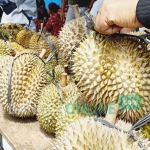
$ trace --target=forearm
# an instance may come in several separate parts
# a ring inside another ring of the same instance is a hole
[[[150,12],[150,1],[148,0],[139,0],[137,6],[136,11],[136,15],[139,22],[145,27],[150,29],[150,14],[149,16]]]
[[[62,11],[64,12],[67,1],[68,0],[62,0]]]
[[[95,1],[96,0],[91,0],[91,2],[89,6],[90,10],[92,8],[93,4]]]

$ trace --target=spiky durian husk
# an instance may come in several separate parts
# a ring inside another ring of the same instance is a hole
[[[35,50],[36,49],[37,51],[38,46],[37,48],[38,40],[40,37],[38,35],[34,34],[33,35],[30,40],[29,44],[29,48]]]
[[[63,99],[61,100],[57,87],[52,83],[51,84],[46,86],[43,90],[41,95],[40,98],[38,106],[37,113],[38,120],[46,132],[52,133],[56,133],[56,135],[60,134],[62,132],[66,125],[68,123],[74,119],[79,115],[76,114],[68,115],[65,111],[65,104],[69,103],[70,102],[74,103],[80,95],[80,94],[77,88],[74,83],[70,83],[68,86],[63,88]]]
[[[10,44],[15,51],[20,52],[24,50],[23,46],[15,42],[10,42]]]
[[[148,123],[142,127],[141,126],[142,133],[146,135],[146,137],[150,139],[150,122]]]
[[[4,56],[0,56],[0,76],[2,73],[3,72],[8,68],[9,68],[10,64],[13,59],[13,57],[8,55],[6,56],[2,55]],[[1,81],[0,80],[0,82],[1,82]]]
[[[147,33],[143,30],[144,31],[137,31],[128,33],[132,35],[138,35],[136,36],[142,35]],[[148,44],[147,47],[148,50],[150,50],[150,44]]]
[[[3,24],[1,28],[0,27],[0,31],[8,40],[9,36],[12,36],[13,37],[13,41],[15,41],[16,37],[16,36],[20,30],[21,31],[23,29],[22,25],[18,24],[15,24],[11,22],[9,23]]]
[[[65,24],[61,30],[59,34],[59,39],[58,41],[60,49],[59,50],[58,54],[59,58],[63,60],[65,63],[69,61],[70,60],[71,50],[73,49],[77,42],[79,42],[81,39],[85,34],[84,21],[84,17],[80,17],[82,18],[75,19]]]
[[[54,78],[58,83],[61,79],[62,74],[64,71],[64,69],[62,65],[53,65],[55,64],[51,62],[47,62],[49,63],[46,63],[45,67],[47,72],[52,75],[52,76],[48,76],[48,80],[50,80],[50,82],[53,78],[53,72],[54,70]]]
[[[51,48],[45,40],[46,39],[44,39],[41,37],[38,43],[38,50],[40,54],[42,50],[42,49],[46,49],[45,59],[46,58],[47,58],[52,51],[52,49]],[[50,35],[47,37],[46,36],[47,40],[51,41],[54,45],[57,50],[58,45],[57,47],[57,39],[58,41],[57,37]]]
[[[52,150],[128,150],[138,150],[143,149],[138,146],[138,142],[133,140],[134,139],[129,138],[128,134],[127,134],[122,131],[117,130],[113,128],[109,128],[108,126],[103,125],[99,122],[95,122],[93,118],[86,117],[82,118],[82,116],[80,119],[76,120],[69,125],[67,125],[66,129],[61,136],[59,136],[56,140],[53,145]],[[144,134],[143,136],[140,131],[134,132],[137,138],[138,137],[140,141],[144,141],[143,142],[146,146],[148,149],[150,146],[150,142],[149,140],[144,138]],[[119,121],[115,124],[118,126],[122,129],[129,130],[131,126],[131,124],[123,122],[124,121]]]
[[[22,30],[18,32],[20,33],[18,33],[16,38],[16,42],[26,48],[30,48],[29,47],[30,38],[32,37],[32,32],[31,31],[26,28],[28,27],[26,27]]]
[[[83,91],[87,100],[91,105],[95,105],[99,104],[106,105],[112,102],[117,103],[119,99],[119,106],[123,107],[122,111],[119,117],[132,122],[136,121],[145,114],[150,111],[150,99],[149,101],[150,84],[149,79],[150,81],[150,65],[149,61],[150,57],[150,52],[146,50],[146,44],[137,38],[129,36],[115,36],[117,37],[107,36],[105,38],[100,35],[92,34],[86,38],[82,41],[74,54],[73,63],[74,61],[73,69],[75,76],[76,80],[81,91]],[[120,98],[120,96],[124,96],[128,96],[127,101],[128,105],[124,104],[124,99]],[[137,95],[136,104],[129,104]]]
[[[2,104],[3,109],[8,113],[13,115],[17,117],[26,117],[33,116],[36,114],[36,110],[40,94],[43,87],[45,86],[46,82],[45,76],[46,76],[44,65],[43,61],[33,54],[24,53],[14,58],[13,62],[10,62],[10,63],[9,67],[5,69],[2,73],[0,77],[0,90],[1,88],[0,97],[0,101]],[[8,105],[8,103],[9,95],[7,95],[9,91],[10,88],[10,105]],[[12,64],[12,71],[10,74],[10,70]],[[9,87],[9,83],[10,81],[10,85]]]
[[[12,55],[13,51],[11,48],[11,47],[8,42],[4,42],[6,41],[0,39],[0,55]]]

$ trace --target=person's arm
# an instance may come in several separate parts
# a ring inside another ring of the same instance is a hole
[[[121,30],[123,27],[128,28],[133,28],[142,27],[142,25],[138,20],[136,14],[136,9],[138,2],[139,1],[150,1],[148,0],[113,0],[104,0],[104,1],[101,8],[100,9],[98,14],[96,18],[95,26],[95,30],[104,34],[112,34],[117,32]],[[149,5],[149,12],[150,10],[150,2]],[[141,12],[145,14],[145,12]],[[150,19],[149,22],[150,24]],[[144,7],[143,9],[144,10]]]
[[[91,2],[89,6],[87,7],[91,9],[93,5],[93,3],[97,0],[91,0]]]
[[[136,14],[137,18],[140,23],[145,27],[150,29],[150,1],[148,0],[139,0],[138,5],[137,3]]]
[[[90,12],[91,8],[92,8],[93,4],[95,1],[96,0],[91,0],[91,1],[86,11],[89,12]]]
[[[68,0],[62,0],[62,8],[60,16],[62,21],[64,22],[65,20],[64,21],[65,15],[65,8],[67,1]]]

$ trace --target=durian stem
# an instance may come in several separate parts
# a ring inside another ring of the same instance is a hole
[[[67,73],[62,73],[62,77],[61,84],[59,84],[63,87],[67,86]]]
[[[69,76],[69,72],[68,65],[64,65],[64,69],[65,73],[67,73]]]
[[[41,53],[40,53],[39,57],[43,59],[46,53],[46,49],[42,49]]]
[[[74,12],[75,17],[76,19],[80,17],[81,17],[79,11],[78,4],[74,5],[73,4],[72,8]]]
[[[13,40],[12,36],[9,37],[9,42],[11,43]]]
[[[119,108],[118,104],[110,104],[108,107],[107,113],[105,117],[105,120],[113,124],[117,123],[116,122],[116,118],[118,114]]]
[[[24,26],[24,30],[27,31],[28,31],[28,30],[27,26]]]

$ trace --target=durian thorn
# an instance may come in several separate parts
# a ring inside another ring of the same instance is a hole
[[[46,49],[42,49],[41,53],[40,53],[39,57],[43,59],[46,53]]]
[[[113,124],[117,123],[116,122],[116,118],[118,114],[119,110],[119,108],[118,104],[112,104],[108,105],[108,108],[107,113],[105,117],[105,120]]]
[[[62,73],[62,74],[61,84],[59,84],[63,87],[67,86],[67,73]]]
[[[9,41],[11,44],[13,37],[12,36],[9,36]]]

